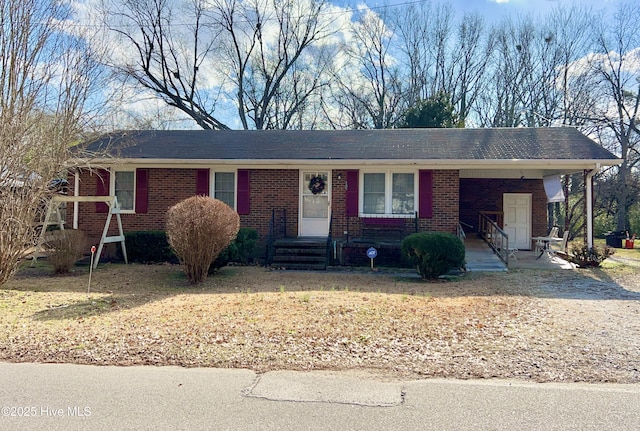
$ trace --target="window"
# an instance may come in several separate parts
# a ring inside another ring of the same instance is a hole
[[[114,192],[121,210],[128,211],[134,211],[135,187],[135,171],[115,171]]]
[[[363,173],[362,202],[362,214],[414,215],[416,206],[415,181],[415,173],[377,172],[375,173]]]
[[[415,210],[414,177],[413,173],[392,173],[392,214],[413,214]]]
[[[231,172],[215,172],[214,177],[214,197],[230,206],[231,208],[235,208],[235,173]]]
[[[364,173],[363,206],[363,212],[367,214],[385,214],[385,173]]]

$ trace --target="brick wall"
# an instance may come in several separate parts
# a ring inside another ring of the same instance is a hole
[[[546,198],[541,180],[459,179],[458,170],[435,170],[433,174],[433,217],[419,219],[419,231],[442,231],[455,233],[459,213],[461,220],[476,226],[479,210],[502,211],[502,193],[533,193],[533,236],[546,234]],[[286,228],[288,237],[296,237],[298,232],[299,169],[256,169],[250,171],[250,214],[241,216],[241,226],[254,228],[258,231],[261,243],[265,240],[268,230],[272,209],[278,210],[277,216],[281,219],[282,209],[286,210]],[[166,211],[173,205],[195,194],[196,188],[195,169],[169,169],[151,168],[149,172],[149,206],[147,214],[122,214],[123,227],[125,231],[144,230],[163,230],[166,222]],[[344,231],[348,231],[351,238],[359,235],[361,226],[357,217],[346,218],[346,170],[333,170],[332,181],[332,195],[333,235],[335,239],[345,239]],[[107,214],[95,212],[95,203],[80,203],[79,226],[95,243],[99,240]],[[80,196],[95,195],[97,175],[83,170],[80,183]],[[67,211],[67,220],[71,221],[73,205],[69,204]],[[116,234],[115,218],[111,224],[110,234]]]
[[[459,214],[459,171],[455,170],[444,170],[440,171],[433,171],[433,218],[419,219],[419,231],[432,231],[456,233]]]
[[[547,200],[542,180],[529,179],[525,180],[515,179],[494,179],[462,178],[460,182],[460,220],[477,228],[479,211],[503,211],[503,193],[532,193],[532,236],[543,236],[547,234]]]
[[[124,232],[140,230],[164,230],[166,222],[166,212],[172,206],[185,199],[195,195],[196,187],[196,180],[195,171],[191,169],[149,169],[148,186],[149,199],[148,204],[148,212],[144,214],[121,214],[122,223]],[[99,242],[107,215],[106,213],[96,213],[96,204],[92,202],[86,203],[82,201],[79,205],[79,229],[85,231],[91,242],[96,244]],[[95,172],[83,171],[80,177],[79,196],[94,196],[96,192],[96,184],[98,177]],[[110,226],[109,235],[117,235],[117,223],[114,215]],[[67,218],[69,225],[73,218],[73,204],[69,203],[67,207]],[[73,196],[72,188],[68,193]],[[73,184],[72,178],[69,184]]]
[[[299,171],[295,169],[267,169],[263,170],[250,170],[250,214],[241,216],[241,226],[255,228],[260,236],[260,242],[264,241],[268,233],[269,225],[272,215],[272,210],[276,210],[277,223],[281,227],[282,217],[286,212],[286,234],[290,237],[296,237],[298,232],[299,177]]]
[[[241,226],[255,228],[260,236],[260,242],[264,241],[268,232],[272,209],[286,209],[287,221],[287,235],[295,237],[298,231],[298,187],[299,175],[298,170],[250,170],[250,214],[241,216]],[[170,207],[183,200],[195,195],[196,191],[196,174],[194,169],[153,169],[149,170],[148,185],[148,212],[144,214],[121,214],[124,231],[149,230],[164,230],[166,222],[166,212]],[[85,231],[92,243],[98,243],[108,214],[95,212],[96,203],[79,203],[79,229]],[[83,171],[80,178],[80,196],[93,196],[96,192],[96,183],[98,178],[95,172]],[[114,216],[108,235],[115,235],[117,231],[117,224]],[[71,221],[73,217],[73,204],[69,204],[67,210],[67,220]],[[73,196],[73,188],[68,193]]]
[[[458,220],[459,175],[457,170],[438,170],[433,172],[433,216],[429,218],[419,218],[419,231],[434,231],[455,233]],[[360,237],[362,228],[359,217],[346,217],[346,170],[334,170],[332,179],[333,187],[332,197],[333,229],[333,238],[338,239],[346,239],[345,231],[349,232],[349,238]],[[412,229],[413,220],[407,220],[407,229]]]

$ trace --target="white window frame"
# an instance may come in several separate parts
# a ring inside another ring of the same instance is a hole
[[[116,177],[117,172],[133,172],[133,196],[132,209],[120,209],[120,212],[124,214],[135,214],[135,210],[137,189],[137,174],[135,168],[113,168],[110,173],[110,196],[116,196],[116,191],[115,187]],[[120,201],[118,204],[120,205]]]
[[[400,218],[414,218],[416,210],[418,212],[418,171],[410,169],[368,169],[366,170],[361,170],[359,176],[359,188],[358,209],[360,217],[377,217]],[[407,214],[393,214],[392,209],[392,193],[393,189],[392,184],[393,178],[393,174],[413,174],[414,184],[414,212]],[[385,174],[385,210],[384,214],[368,213],[364,213],[364,178],[365,174]]]
[[[233,194],[234,192],[233,200],[233,204],[232,209],[236,212],[238,195],[237,190],[237,169],[223,169],[225,168],[216,169],[210,168],[209,189],[209,196],[215,198],[216,190],[216,183],[215,179],[216,173],[231,173],[234,175],[233,182]]]

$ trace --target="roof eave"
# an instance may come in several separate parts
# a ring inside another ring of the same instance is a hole
[[[282,167],[321,166],[338,168],[343,167],[368,166],[392,166],[396,165],[409,166],[423,166],[436,167],[442,169],[466,169],[471,167],[483,169],[497,169],[512,168],[516,166],[524,168],[589,169],[597,167],[613,166],[622,164],[622,159],[502,159],[498,160],[494,159],[401,159],[265,159],[170,159],[148,158],[96,158],[90,160],[76,159],[76,165],[83,166],[139,165],[176,166],[174,165],[189,166],[218,165]]]

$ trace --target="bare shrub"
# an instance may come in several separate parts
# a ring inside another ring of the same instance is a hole
[[[56,274],[68,273],[75,263],[82,258],[87,244],[87,239],[84,232],[79,230],[68,230],[60,230],[51,232],[50,236],[45,245],[48,250],[48,260],[53,267]]]
[[[0,152],[0,285],[4,284],[16,271],[20,261],[28,249],[36,245],[38,235],[32,224],[37,220],[39,209],[45,206],[53,193],[49,183],[56,178],[65,178],[70,167],[69,144],[80,141],[89,124],[91,89],[97,89],[98,81],[94,81],[100,66],[92,57],[98,50],[89,49],[81,34],[85,30],[69,31],[62,25],[72,18],[72,9],[66,2],[52,1],[13,0],[1,2],[0,15],[3,30],[0,39]]]
[[[178,257],[190,282],[194,284],[201,282],[207,277],[209,266],[216,258],[234,239],[239,229],[240,221],[238,214],[223,202],[213,198],[201,196],[195,196],[180,202],[168,210],[167,233],[169,243]]]

